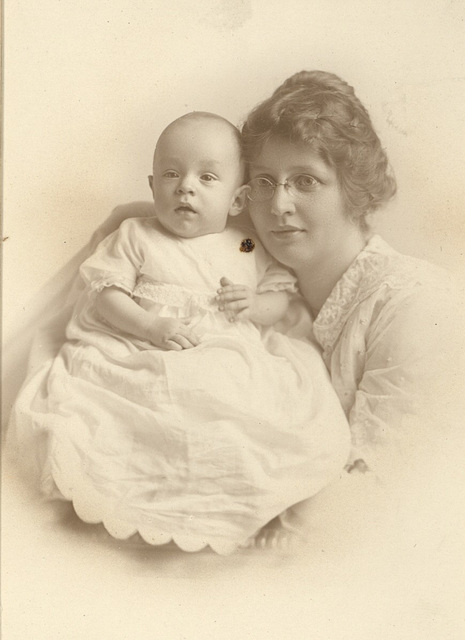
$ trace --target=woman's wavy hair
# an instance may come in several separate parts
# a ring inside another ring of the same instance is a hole
[[[271,137],[279,136],[296,143],[304,142],[312,147],[328,165],[335,168],[347,207],[348,215],[364,229],[368,227],[366,217],[387,201],[396,193],[396,183],[385,152],[371,122],[368,112],[356,96],[353,88],[336,75],[321,71],[302,71],[290,77],[267,99],[252,110],[242,128],[242,135],[245,158],[249,164],[259,154],[265,142]]]

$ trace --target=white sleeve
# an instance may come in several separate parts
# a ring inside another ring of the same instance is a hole
[[[270,291],[288,291],[293,293],[297,293],[297,279],[291,272],[273,258],[269,257],[265,272],[258,285],[257,289],[257,293],[262,293]]]
[[[454,329],[458,319],[451,300],[441,292],[433,292],[421,284],[407,292],[397,291],[374,312],[366,338],[366,357],[364,371],[356,392],[355,401],[349,415],[353,441],[352,461],[360,457],[380,477],[387,477],[400,467],[415,464],[417,459],[440,439],[449,437],[450,418],[446,417],[450,402],[449,393],[456,380],[460,356],[457,352],[457,334]]]
[[[135,219],[129,219],[122,222],[121,226],[102,241],[98,246],[95,252],[81,265],[80,274],[88,286],[95,291],[99,291],[108,286],[117,286],[131,294],[133,290],[143,262],[143,254],[139,237],[139,221]]]

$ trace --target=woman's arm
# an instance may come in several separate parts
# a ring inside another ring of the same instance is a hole
[[[222,278],[220,284],[222,285],[218,292],[216,299],[219,305],[219,310],[224,312],[227,318],[232,322],[239,320],[249,320],[257,324],[264,325],[270,325],[274,324],[284,317],[289,305],[289,296],[287,291],[269,291],[261,293],[256,293],[250,288],[244,285],[236,285],[226,278]]]
[[[125,291],[113,286],[105,288],[97,294],[96,307],[100,315],[112,326],[143,340],[147,340],[157,347],[168,350],[180,350],[195,347],[198,343],[198,338],[187,325],[190,319],[164,318],[144,309],[139,305]]]
[[[361,459],[379,476],[386,479],[426,460],[450,441],[450,428],[454,421],[451,410],[456,410],[454,388],[459,370],[460,348],[456,338],[461,334],[454,329],[458,316],[453,312],[451,302],[443,293],[424,286],[418,286],[409,291],[393,291],[387,299],[374,305],[364,338],[366,350],[363,359],[362,373],[358,381],[349,415],[353,443],[352,462]],[[349,331],[341,339],[339,383],[342,390],[344,382],[344,363],[348,368],[355,352],[354,337]],[[357,463],[352,470],[363,470],[363,464]]]

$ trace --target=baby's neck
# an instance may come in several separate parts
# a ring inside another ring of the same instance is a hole
[[[155,218],[156,224],[160,232],[169,237],[181,240],[193,240],[204,237],[213,235],[217,235],[223,233],[230,225],[228,224],[221,230],[205,232],[206,233],[200,233],[193,235],[189,235],[185,236],[181,235],[166,227],[162,224],[158,218]]]

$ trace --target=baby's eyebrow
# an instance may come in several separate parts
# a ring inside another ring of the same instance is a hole
[[[225,164],[224,161],[216,160],[213,158],[206,158],[204,159],[199,159],[197,162],[200,167],[215,167],[215,168],[223,166]],[[160,158],[160,164],[174,164],[178,163],[178,164],[183,162],[183,158],[178,156],[168,156]]]
[[[220,167],[223,163],[214,159],[210,158],[207,159],[201,160],[200,159],[200,164],[203,166],[211,166]]]
[[[181,158],[180,157],[168,156],[161,156],[160,154],[159,159],[159,160],[161,163],[172,162],[180,162],[181,160]]]

